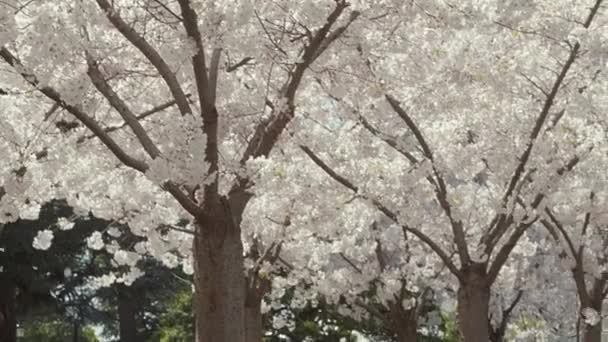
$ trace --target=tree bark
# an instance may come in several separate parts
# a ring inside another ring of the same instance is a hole
[[[261,310],[262,300],[266,294],[270,292],[272,283],[270,277],[261,275],[258,270],[250,270],[246,279],[247,285],[246,291],[245,314],[246,342],[261,342],[264,334],[263,317]],[[260,258],[259,251],[258,251],[249,257]],[[254,248],[252,246],[251,252]]]
[[[588,289],[585,280],[584,282],[583,269],[582,264],[580,261],[579,264],[573,271],[576,282],[581,308],[590,308],[601,314],[603,310],[603,302],[605,298],[606,285],[608,278],[595,278],[590,289]],[[583,342],[602,342],[602,320],[601,318],[597,325],[591,326],[582,322],[583,317],[579,315],[579,321],[584,329],[582,332]]]
[[[602,322],[600,321],[597,325],[593,326],[586,326],[583,336],[583,342],[601,342],[602,340]]]
[[[129,289],[122,285],[118,285],[118,305],[119,327],[120,342],[137,342],[137,324],[136,315],[137,313],[136,308],[129,295]]]
[[[4,278],[0,278],[0,342],[16,342],[17,322],[15,313],[16,309],[16,287],[11,280]]]
[[[584,324],[583,342],[602,342],[602,327],[603,319],[597,325],[591,326]],[[602,314],[603,302],[603,297],[600,293],[600,291],[594,288],[593,291],[594,297],[591,298],[591,307],[599,313]]]
[[[414,342],[418,341],[417,327],[418,319],[418,312],[416,306],[407,310],[406,311],[400,303],[391,302],[389,305],[389,311],[390,327],[398,342]]]
[[[498,330],[494,330],[490,332],[490,342],[503,342],[504,340],[504,331]]]
[[[395,324],[393,327],[393,331],[397,338],[397,342],[414,342],[418,341],[417,328],[417,320],[412,317],[407,313],[402,319],[400,324]]]
[[[73,327],[72,342],[80,342],[80,331],[81,333],[80,322],[76,320],[73,323]]]
[[[248,295],[247,302],[245,308],[245,325],[246,335],[245,342],[261,342],[263,337],[263,316],[261,312],[261,302],[262,298],[258,296],[250,299]]]
[[[488,323],[489,306],[490,296],[490,285],[486,275],[485,264],[474,264],[462,269],[462,277],[458,294],[458,316],[459,328],[465,342],[486,342],[490,341],[490,333]]]
[[[202,221],[197,221],[196,234],[193,243],[194,262],[195,304],[196,330],[197,342],[245,342],[245,293],[246,285],[244,271],[244,259],[240,228],[235,222],[227,204],[215,203],[212,208],[205,208],[209,215]]]

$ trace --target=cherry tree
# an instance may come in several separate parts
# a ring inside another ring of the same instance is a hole
[[[559,228],[546,211],[559,212],[552,201],[565,183],[594,176],[589,169],[606,146],[605,119],[598,115],[608,108],[605,98],[606,19],[601,0],[571,1],[445,1],[342,0],[206,2],[198,0],[139,0],[25,1],[11,0],[0,3],[0,56],[4,61],[0,148],[7,161],[0,166],[0,221],[35,216],[41,203],[52,198],[67,198],[71,205],[129,225],[135,235],[147,237],[146,253],[172,259],[170,249],[192,258],[196,296],[197,336],[198,341],[259,341],[261,337],[260,301],[268,290],[282,285],[267,278],[272,264],[291,264],[296,279],[301,256],[328,246],[309,221],[336,218],[351,202],[357,205],[332,236],[334,253],[320,253],[315,269],[337,281],[346,268],[327,261],[340,257],[363,289],[376,277],[386,285],[401,281],[409,257],[414,263],[433,251],[426,267],[450,272],[445,279],[456,279],[459,324],[466,341],[490,341],[490,320],[509,306],[491,305],[493,293],[499,292],[506,264],[512,254],[528,255],[530,230],[548,224]],[[270,225],[259,205],[250,206],[256,185],[272,184],[273,177],[256,178],[260,163],[272,163],[281,153],[294,173],[311,167],[312,183],[285,196],[292,200],[306,195],[305,207],[284,198],[264,202],[300,238],[283,241],[285,224]],[[395,267],[382,271],[376,247],[385,249]],[[163,224],[175,231],[167,245],[155,228]],[[53,236],[41,235],[36,244],[46,246]],[[359,227],[349,242],[344,227]],[[357,274],[354,261],[371,272]],[[340,210],[321,204],[337,202]],[[395,293],[388,285],[385,300]],[[343,279],[331,287],[347,286]],[[373,222],[382,222],[374,234]]]
[[[273,307],[279,306],[286,289],[295,288],[290,307],[295,309],[322,301],[337,306],[340,313],[362,322],[372,320],[378,322],[400,341],[415,341],[427,310],[436,293],[444,293],[446,284],[454,281],[429,247],[414,239],[404,239],[402,228],[383,217],[363,202],[355,200],[350,192],[332,185],[332,181],[316,168],[311,168],[306,156],[294,154],[298,149],[291,144],[282,145],[284,156],[276,155],[269,159],[256,160],[254,164],[256,186],[252,189],[257,195],[245,215],[244,226],[265,245],[280,244],[282,247],[275,264],[264,263],[265,273],[279,273],[273,279],[267,305]],[[324,189],[322,197],[316,196],[316,186]],[[265,212],[266,220],[260,221],[258,215]],[[289,319],[281,319],[280,324],[290,324]],[[287,213],[288,225],[283,217]],[[307,130],[313,128],[309,121]]]
[[[338,85],[351,75],[335,75],[331,82],[320,82],[334,98],[332,111],[340,113],[341,119],[316,113],[315,118],[330,128],[338,120],[341,127],[319,139],[320,132],[299,131],[294,133],[295,143],[312,161],[338,184],[430,247],[458,281],[458,310],[460,329],[466,341],[487,342],[490,338],[490,329],[480,328],[480,322],[488,321],[492,290],[511,253],[530,228],[539,224],[550,196],[559,189],[561,179],[572,173],[588,178],[584,170],[577,170],[579,164],[594,163],[593,152],[605,145],[605,132],[597,122],[602,120],[597,113],[607,108],[602,94],[607,84],[599,76],[606,65],[601,56],[607,49],[601,0],[575,3],[536,1],[507,4],[490,1],[474,1],[455,4],[444,1],[398,5],[372,28],[358,47],[360,56],[354,82],[346,89]],[[564,126],[582,136],[583,143],[568,143],[569,135],[557,132]],[[411,164],[404,169],[397,158]],[[368,141],[375,137],[382,147]],[[404,19],[396,23],[391,15]],[[393,149],[392,156],[383,149]]]
[[[299,99],[323,96],[308,88],[310,67],[323,63],[339,69],[349,58],[338,58],[341,49],[333,48],[365,7],[351,9],[348,1],[279,1],[209,2],[188,0],[170,1],[15,1],[2,2],[0,56],[11,69],[2,87],[8,95],[1,140],[9,162],[3,164],[2,218],[12,220],[35,211],[40,198],[65,197],[76,208],[92,210],[95,215],[129,224],[136,235],[153,236],[158,224],[174,225],[181,220],[190,220],[196,301],[197,341],[259,341],[262,332],[245,328],[261,326],[246,315],[246,285],[240,225],[245,208],[252,197],[246,161],[270,154],[286,127],[296,115]],[[152,238],[149,248],[159,247]]]
[[[546,206],[541,223],[547,228],[559,246],[556,250],[559,257],[563,259],[562,264],[570,273],[575,286],[580,308],[579,315],[579,328],[583,334],[583,341],[601,341],[602,331],[603,304],[608,294],[608,276],[606,248],[608,243],[607,231],[608,227],[608,217],[606,209],[606,188],[607,180],[602,165],[606,165],[606,147],[594,151],[593,164],[586,165],[585,178],[577,174],[570,175],[567,184],[560,192],[556,193],[550,198],[551,206]]]

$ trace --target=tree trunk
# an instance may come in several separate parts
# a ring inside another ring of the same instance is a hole
[[[407,310],[404,309],[401,303],[390,302],[389,304],[390,326],[393,333],[396,337],[398,342],[414,342],[418,341],[417,327],[418,319],[418,312],[416,306]]]
[[[118,285],[118,306],[119,326],[120,342],[137,342],[137,333],[136,308],[129,295],[129,289],[122,285]]]
[[[246,342],[261,342],[264,334],[263,320],[263,316],[261,312],[261,306],[263,298],[271,289],[271,278],[261,276],[257,271],[255,272],[250,272],[246,279],[247,283],[245,309]]]
[[[579,316],[579,321],[583,328],[583,342],[602,342],[602,327],[603,319],[602,321],[601,316],[603,309],[603,303],[605,295],[607,278],[601,277],[603,278],[595,278],[590,289],[586,287],[584,280],[576,282],[580,303],[582,309],[591,308],[600,314],[600,321],[596,325],[591,326],[582,322],[583,317]],[[583,270],[583,268],[580,264],[578,270]],[[575,280],[578,274],[574,273]]]
[[[583,336],[583,342],[601,342],[602,340],[602,322],[600,321],[597,325],[593,326],[586,326],[585,329]]]
[[[601,318],[597,325],[591,326],[584,324],[583,342],[602,342],[602,321]],[[594,296],[591,300],[590,306],[599,313],[602,314],[603,300],[600,290],[593,289],[595,290],[593,292]],[[603,286],[600,288],[603,289]]]
[[[494,330],[490,332],[490,342],[503,342],[504,340],[504,334],[505,332],[501,330]]]
[[[16,309],[16,287],[10,279],[0,278],[0,342],[16,342],[17,322],[15,313]]]
[[[245,342],[261,342],[263,337],[263,318],[261,312],[261,298],[256,296],[250,300],[248,297],[245,309],[245,323],[246,335]]]
[[[407,319],[403,320],[401,325],[393,328],[394,332],[397,338],[397,342],[414,342],[418,341],[417,332],[417,322]]]
[[[214,210],[205,210],[210,214],[204,222],[197,222],[196,234],[193,244],[194,262],[195,304],[196,330],[197,342],[245,342],[245,293],[246,285],[244,271],[244,260],[240,229],[234,221],[229,209],[219,203]]]
[[[458,292],[458,316],[459,328],[465,342],[486,342],[490,341],[490,335],[488,323],[488,319],[490,295],[490,285],[487,279],[484,264],[474,264],[462,270],[463,275]]]
[[[80,326],[80,322],[76,320],[73,323],[73,327],[72,342],[80,342],[80,333],[81,331]]]

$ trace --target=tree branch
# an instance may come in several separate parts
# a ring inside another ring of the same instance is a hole
[[[330,34],[330,29],[337,21],[343,12],[349,5],[345,0],[336,0],[336,6],[327,18],[326,22],[316,33],[311,40],[308,46],[305,47],[303,55],[300,61],[296,63],[288,81],[281,89],[281,101],[285,101],[285,105],[277,108],[269,119],[260,123],[256,128],[252,137],[249,142],[241,159],[241,164],[243,164],[252,157],[267,156],[275,145],[284,129],[294,116],[295,107],[294,103],[296,94],[305,72],[309,67],[329,46],[334,41],[344,32],[346,27],[336,29],[335,34]],[[352,21],[357,15],[351,15]]]
[[[205,186],[205,198],[211,199],[218,197],[218,188],[219,184],[218,177],[219,164],[218,137],[218,114],[215,104],[215,100],[217,76],[221,49],[214,50],[212,60],[210,75],[207,74],[207,67],[205,57],[205,52],[199,27],[197,13],[191,6],[190,0],[178,0],[182,15],[184,28],[189,38],[195,43],[196,49],[194,56],[192,56],[191,62],[197,87],[199,101],[203,123],[203,131],[207,138],[207,143],[205,151],[206,160],[209,164],[209,173],[215,173],[215,180],[210,184]]]
[[[462,278],[461,272],[454,264],[446,252],[434,241],[428,236],[419,230],[417,229],[401,223],[397,215],[376,199],[371,199],[359,193],[359,188],[346,178],[340,175],[317,156],[307,146],[299,145],[300,149],[319,167],[328,175],[333,179],[359,196],[364,199],[370,200],[375,207],[392,221],[400,226],[405,230],[410,232],[417,237],[432,249],[439,257],[453,274],[458,278]]]
[[[516,168],[512,177],[509,182],[505,193],[502,200],[503,206],[504,207],[513,193],[524,172],[526,166],[529,160],[535,143],[553,105],[559,90],[568,72],[578,56],[580,48],[580,43],[576,42],[573,46],[568,57],[554,83],[551,90],[547,95],[542,109],[535,122],[533,129],[530,134],[528,145],[519,159],[520,161]],[[597,0],[583,26],[588,29],[599,8],[603,0]],[[496,227],[500,227],[502,222],[506,220],[508,215],[504,214],[497,214],[497,219],[491,221],[496,223]],[[492,227],[489,228],[488,235],[492,231]],[[486,243],[493,243],[493,242],[486,239]],[[495,239],[495,243],[500,239]],[[500,235],[504,234],[503,231]]]
[[[577,264],[582,263],[582,259],[580,259],[575,246],[570,236],[561,222],[560,222],[549,208],[545,208],[545,212],[550,220],[550,224],[555,228],[557,228],[563,236],[572,255],[572,256]]]
[[[97,63],[87,52],[87,59],[88,69],[87,73],[92,82],[97,89],[107,100],[110,104],[121,116],[125,121],[126,124],[130,127],[145,150],[153,159],[157,157],[161,154],[160,151],[147,133],[134,114],[127,105],[113,89],[105,79],[99,68]]]
[[[103,129],[93,118],[85,113],[79,108],[69,104],[64,101],[59,93],[53,88],[49,86],[41,86],[36,76],[28,71],[18,58],[3,46],[0,50],[0,56],[20,74],[25,81],[37,89],[47,97],[59,105],[73,115],[79,120],[98,137],[107,148],[125,165],[141,172],[145,172],[148,168],[146,163],[136,159],[125,152]]]
[[[126,23],[112,7],[107,0],[96,0],[99,7],[104,11],[106,16],[115,28],[134,46],[140,51],[157,70],[164,80],[173,96],[182,116],[192,112],[186,96],[181,87],[175,75],[169,66],[160,55],[145,39]]]
[[[147,171],[149,167],[145,162],[137,159],[127,154],[108,134],[93,118],[82,111],[79,107],[71,105],[64,101],[59,93],[53,88],[49,86],[41,86],[39,81],[36,76],[28,71],[18,58],[3,46],[0,50],[0,56],[20,74],[25,81],[37,89],[43,94],[73,115],[98,137],[105,146],[125,165],[143,173]],[[200,208],[192,201],[188,197],[177,185],[171,182],[167,182],[161,186],[172,195],[180,204],[186,210],[194,216],[199,216],[203,214]]]
[[[582,230],[582,236],[584,237],[586,234],[588,227],[590,223],[591,215],[591,211],[587,211],[585,215]],[[582,257],[584,250],[584,244],[581,243],[578,250],[578,257],[582,259]],[[590,202],[593,203],[595,195],[596,194],[592,191],[591,190],[590,197]]]
[[[492,284],[500,273],[500,271],[508,259],[511,252],[525,231],[537,221],[539,217],[537,217],[530,221],[526,223],[522,223],[518,225],[513,233],[509,238],[506,243],[502,246],[496,255],[494,261],[491,265],[488,272],[488,279],[490,284]]]
[[[142,120],[148,117],[164,110],[176,104],[176,100],[171,100],[143,112],[135,116],[137,120]],[[126,122],[119,125],[104,128],[104,132],[110,133],[125,127],[127,124]],[[79,143],[85,141],[85,139],[92,139],[96,137],[96,135],[90,135],[88,136],[83,136],[76,141]],[[187,98],[191,96],[190,94],[186,94]]]
[[[399,102],[390,95],[386,94],[385,97],[394,111],[398,114],[412,132],[422,149],[424,155],[431,163],[436,182],[431,182],[435,187],[436,196],[443,210],[450,222],[454,236],[454,239],[462,265],[466,265],[471,262],[462,222],[461,220],[455,220],[452,214],[452,208],[447,198],[447,189],[446,184],[442,176],[436,167],[433,153],[420,130],[416,124],[403,108],[400,106]]]
[[[238,69],[239,68],[248,64],[248,62],[252,61],[255,58],[251,57],[245,57],[240,61],[233,65],[228,65],[226,69],[226,72],[230,73]]]
[[[394,149],[396,151],[403,155],[412,165],[418,164],[418,159],[413,155],[409,152],[399,147],[398,143],[394,139],[387,137],[369,123],[363,116],[359,115],[359,121],[362,123],[363,127],[367,129],[370,133],[378,138]],[[434,184],[434,180],[432,183]]]
[[[494,216],[494,220],[497,222],[494,230],[490,231],[483,238],[486,244],[485,250],[487,255],[491,254],[493,249],[504,234],[513,223],[513,215],[506,215],[506,219],[500,222],[498,216]],[[574,155],[566,164],[557,169],[556,175],[561,176],[570,171],[580,162],[580,158],[578,155]],[[537,209],[545,197],[545,193],[538,193],[535,197],[530,206],[533,209]],[[589,150],[590,152],[593,148],[592,146]]]

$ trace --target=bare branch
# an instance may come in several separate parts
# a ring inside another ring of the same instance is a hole
[[[347,188],[356,193],[360,190],[352,183],[348,180],[337,173],[322,160],[313,152],[307,146],[299,145],[300,149],[305,152],[306,155],[318,166],[327,174],[333,179]]]
[[[45,113],[44,117],[44,121],[48,120],[60,107],[58,103],[56,102],[54,102],[49,110]]]
[[[242,66],[248,65],[247,64],[251,61],[255,59],[252,57],[245,57],[240,61],[233,65],[228,65],[226,69],[226,72],[230,73],[236,70]]]
[[[185,228],[178,227],[171,225],[165,225],[160,227],[156,228],[158,229],[161,229],[165,227],[169,229],[187,234],[192,235],[194,236],[199,235],[196,231],[187,229]]]
[[[523,77],[537,89],[543,94],[546,96],[549,96],[549,93],[539,84],[528,76],[522,72],[520,72],[520,75]]]
[[[183,21],[183,18],[173,11],[166,5],[159,0],[154,0],[154,2],[155,2],[164,9],[170,14],[174,17],[179,21]]]
[[[340,257],[350,265],[357,273],[361,274],[363,273],[361,269],[351,260],[347,257],[346,256],[344,253],[340,252],[341,253],[338,253]]]

